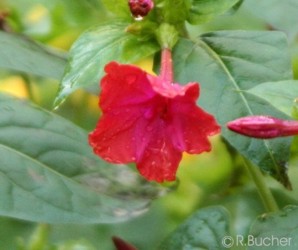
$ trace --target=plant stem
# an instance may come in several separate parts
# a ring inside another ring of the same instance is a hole
[[[244,166],[245,165],[253,180],[256,186],[263,203],[268,213],[269,212],[277,212],[279,209],[277,204],[269,188],[266,184],[264,177],[260,169],[255,166],[253,166],[251,162],[244,158],[243,157],[244,162]]]
[[[170,49],[168,48],[164,48],[162,49],[161,58],[161,65],[160,76],[164,83],[170,84],[173,83],[173,71],[172,58],[172,54]]]
[[[28,75],[23,73],[22,75],[21,73],[21,76],[25,84],[28,95],[28,96],[32,102],[33,100],[34,102],[34,95],[32,87],[32,84],[29,77],[28,76]]]
[[[31,250],[39,250],[44,249],[48,242],[48,238],[50,227],[48,224],[41,223],[39,224],[38,224],[35,230],[31,236],[28,246],[28,249]]]

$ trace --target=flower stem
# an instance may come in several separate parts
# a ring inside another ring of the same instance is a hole
[[[161,65],[160,76],[164,83],[168,83],[169,84],[173,83],[173,71],[172,58],[172,54],[170,49],[168,48],[164,48],[162,49],[161,58]]]
[[[37,250],[44,249],[48,242],[48,238],[50,229],[50,226],[47,224],[42,223],[38,224],[35,230],[31,236],[28,246],[28,249],[31,250]]]
[[[264,177],[261,172],[260,169],[255,166],[252,165],[251,162],[244,158],[243,157],[244,162],[244,166],[245,165],[253,180],[257,188],[258,192],[267,211],[268,212],[277,212],[279,209],[277,204],[269,188],[266,184]]]

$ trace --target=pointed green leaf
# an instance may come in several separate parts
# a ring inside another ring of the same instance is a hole
[[[263,83],[252,88],[247,91],[259,97],[264,99],[269,102],[275,107],[285,113],[289,116],[293,115],[292,114],[294,104],[297,102],[298,98],[298,81],[296,80],[290,80],[286,81],[274,82],[269,82]]]
[[[126,166],[116,166],[107,164],[98,157],[94,155],[87,142],[88,136],[86,132],[72,123],[58,116],[38,108],[28,103],[0,94],[0,111],[1,115],[0,126],[0,215],[35,221],[55,223],[107,223],[121,221],[137,215],[146,210],[149,200],[158,194],[158,186],[146,182]]]
[[[209,249],[223,249],[222,240],[225,236],[229,235],[229,215],[227,211],[222,207],[206,207],[208,208],[201,209],[193,215],[177,228],[162,244],[158,249],[161,250],[188,249],[186,250]]]
[[[66,69],[56,101],[57,106],[68,95],[80,87],[94,86],[98,87],[98,83],[104,73],[104,66],[111,61],[115,60],[121,63],[132,63],[149,56],[159,49],[158,44],[149,40],[144,40],[140,37],[131,34],[126,32],[127,23],[123,21],[111,23],[101,25],[89,30],[83,34],[79,38],[73,45],[70,51],[70,55],[69,64]]]
[[[15,70],[46,77],[50,77],[52,78],[59,79],[62,77],[64,69],[66,62],[64,55],[55,52],[34,42],[23,36],[8,33],[0,31],[0,68]]]
[[[264,140],[254,139],[236,134],[230,131],[226,127],[226,123],[237,118],[250,115],[269,115],[287,119],[288,117],[284,114],[276,109],[267,102],[251,94],[244,91],[266,81],[280,81],[292,78],[290,60],[288,55],[286,38],[284,34],[280,32],[227,31],[222,31],[202,35],[201,37],[194,42],[189,40],[181,40],[176,47],[174,51],[175,70],[176,80],[184,83],[194,81],[198,81],[201,85],[201,94],[199,102],[206,110],[215,115],[217,120],[222,126],[222,134],[227,141],[243,155],[263,170],[269,173],[284,184],[288,188],[290,185],[286,173],[286,169],[285,165],[289,157],[289,149],[292,138],[281,138],[270,140]]]
[[[210,20],[217,15],[223,14],[225,12],[232,8],[239,0],[192,0],[192,4],[190,9],[190,13],[188,17],[188,21],[192,24],[197,24],[209,21]]]
[[[298,213],[298,206],[286,206],[282,211],[275,213],[264,215],[260,217],[253,223],[246,245],[248,246],[248,250],[261,250],[263,249],[278,250],[282,249],[295,250],[298,248],[298,223],[297,219]]]

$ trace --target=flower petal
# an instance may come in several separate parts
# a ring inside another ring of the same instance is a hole
[[[104,68],[107,73],[101,82],[100,107],[102,108],[103,114],[98,123],[95,129],[89,136],[89,143],[94,148],[94,152],[106,160],[113,163],[126,163],[135,161],[136,149],[136,144],[135,129],[137,121],[141,117],[143,117],[148,101],[156,96],[146,76],[147,74],[137,67],[130,65],[120,65],[115,62],[111,62]]]
[[[148,74],[148,78],[154,91],[159,94],[165,97],[172,98],[176,97],[177,96],[184,96],[189,89],[192,89],[192,91],[195,91],[196,88],[192,88],[192,87],[197,85],[197,83],[189,83],[183,86],[175,83],[170,84],[163,81],[162,80],[160,77],[156,77],[149,75]],[[193,97],[196,99],[198,98],[198,92],[196,96]]]
[[[126,106],[136,105],[147,101],[156,95],[152,88],[147,76],[146,72],[134,66],[130,65],[121,65],[115,62],[110,62],[112,63],[107,64],[105,68],[106,74],[101,81],[101,87],[100,102],[99,104],[103,112],[110,111],[114,109],[118,110]]]
[[[197,106],[193,99],[195,90],[191,90],[196,87],[191,87],[187,93],[183,96],[179,96],[174,99],[170,104],[170,112],[174,114],[172,115],[173,119],[168,131],[169,135],[171,135],[172,140],[175,147],[183,151],[190,153],[199,153],[211,150],[211,146],[208,140],[208,136],[210,136],[219,133],[220,129],[213,116],[209,114]]]
[[[171,181],[175,180],[176,176],[176,172],[180,161],[182,157],[182,152],[174,147],[170,137],[166,133],[166,124],[161,121],[155,121],[155,124],[148,125],[155,129],[153,129],[150,134],[146,135],[145,139],[140,142],[139,149],[143,149],[143,154],[136,161],[139,172],[148,180],[153,180],[159,182],[167,181]]]
[[[95,153],[101,157],[105,160],[114,163],[126,163],[135,161],[135,142],[137,138],[133,137],[135,123],[138,118],[135,114],[135,112],[128,112],[126,116],[122,115],[120,119],[117,113],[104,114],[99,121],[94,131],[89,134],[89,143],[93,148]]]

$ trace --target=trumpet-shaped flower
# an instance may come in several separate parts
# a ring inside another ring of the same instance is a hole
[[[106,73],[101,82],[101,92],[99,105],[103,113],[95,129],[89,136],[89,142],[95,153],[107,161],[113,163],[128,163],[135,162],[140,173],[148,180],[154,180],[158,182],[175,180],[176,172],[183,152],[198,154],[204,151],[211,151],[211,146],[207,137],[218,133],[220,129],[213,116],[207,113],[196,105],[196,101],[199,95],[199,85],[195,83],[189,83],[185,86],[169,83],[167,76],[171,75],[171,68],[164,67],[169,74],[160,74],[163,76],[152,76],[134,65],[122,65],[112,61],[105,68]]]

